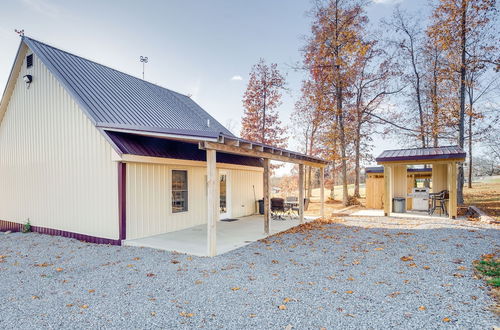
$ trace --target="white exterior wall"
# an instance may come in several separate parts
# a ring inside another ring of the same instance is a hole
[[[259,212],[256,208],[256,202],[255,198],[258,200],[263,198],[263,172],[236,170],[231,170],[231,188],[232,198],[231,202],[232,208],[232,217],[239,217],[246,216]],[[254,187],[255,189],[255,197],[254,194]]]
[[[81,109],[39,59],[35,54],[32,68],[27,69],[24,62],[18,76],[14,90],[5,114],[0,123],[0,219],[24,224],[29,217],[32,225],[118,240],[118,217],[117,164],[111,160],[113,151],[111,147],[90,121]],[[30,73],[34,78],[29,90],[21,77]]]
[[[207,189],[206,166],[202,161],[199,166],[135,163],[127,163],[126,176],[126,216],[127,220],[126,231],[126,240],[150,236],[183,229],[190,227],[207,223]],[[231,201],[232,217],[239,217],[254,214],[255,210],[255,204],[252,185],[255,185],[257,199],[262,198],[262,169],[251,170],[243,169],[224,164],[216,164],[228,171],[231,179]],[[188,170],[188,212],[172,213],[171,208],[171,170]]]

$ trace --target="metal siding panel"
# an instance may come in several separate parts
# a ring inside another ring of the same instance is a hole
[[[0,191],[0,219],[24,224],[28,217],[33,225],[49,229],[55,232],[72,232],[78,234],[111,239],[118,239],[118,215],[117,168],[115,163],[111,161],[112,148],[63,87],[35,55],[33,68],[27,69],[24,65],[17,79],[13,95],[5,116],[0,126],[0,181],[2,185]],[[21,77],[29,73],[33,76],[33,82],[28,90]]]

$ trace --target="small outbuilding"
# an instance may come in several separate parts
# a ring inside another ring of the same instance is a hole
[[[0,230],[20,230],[28,220],[33,231],[76,238],[94,243],[121,244],[128,241],[200,226],[206,229],[206,235],[192,239],[198,244],[206,244],[206,255],[216,255],[217,222],[224,219],[245,217],[256,213],[256,200],[264,198],[265,203],[261,233],[269,234],[270,203],[269,160],[299,164],[299,222],[304,220],[304,198],[303,179],[304,165],[320,167],[323,188],[323,169],[327,162],[321,159],[240,138],[234,135],[188,96],[178,93],[27,37],[22,38],[0,105]]]
[[[365,167],[366,187],[366,207],[373,209],[383,209],[385,197],[384,166],[379,166],[375,167]],[[407,168],[407,193],[411,194],[416,186],[418,188],[418,183],[424,180],[431,180],[432,176],[432,168]],[[412,209],[412,198],[407,198],[406,203],[408,211]]]
[[[374,208],[383,208],[386,216],[394,212],[393,205],[393,200],[405,200],[403,212],[412,210],[413,199],[427,193],[427,199],[432,200],[432,194],[443,194],[445,212],[451,218],[455,218],[457,214],[457,167],[458,163],[465,161],[466,154],[459,146],[442,146],[444,147],[385,150],[376,158],[377,163],[383,166],[383,173],[379,168],[375,170],[369,168],[367,172],[367,205]],[[416,187],[416,179],[430,179],[430,191],[422,190],[422,193],[411,192],[412,187]],[[380,188],[383,179],[383,189]]]

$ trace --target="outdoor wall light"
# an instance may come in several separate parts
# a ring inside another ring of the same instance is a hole
[[[28,85],[29,88],[30,83],[31,85],[32,79],[32,75],[24,75],[23,78],[24,82]]]

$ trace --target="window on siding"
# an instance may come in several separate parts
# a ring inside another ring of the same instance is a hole
[[[188,211],[188,192],[187,171],[183,170],[172,170],[172,213],[184,212]]]
[[[31,54],[27,56],[26,60],[26,64],[27,68],[28,68],[32,67],[33,63],[33,54]]]

